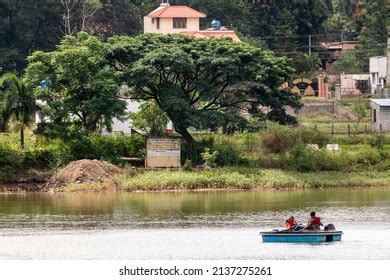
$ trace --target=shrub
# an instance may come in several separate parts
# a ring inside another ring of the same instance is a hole
[[[193,164],[191,160],[186,160],[182,168],[183,168],[184,171],[192,171],[193,169]]]
[[[0,180],[6,181],[11,180],[13,179],[15,175],[19,172],[22,167],[22,156],[16,151],[7,146],[0,145]]]
[[[373,166],[377,164],[382,160],[384,155],[382,156],[378,150],[368,147],[360,149],[352,154],[351,155],[351,162],[357,167],[359,167],[364,168],[369,166]]]
[[[304,145],[301,144],[293,147],[284,157],[289,169],[303,172],[326,171],[341,171],[348,172],[361,170],[376,169],[379,165],[381,170],[385,170],[387,165],[382,163],[388,159],[388,155],[384,153],[382,155],[379,151],[372,148],[360,148],[359,150],[346,152],[345,151],[339,152],[330,152],[324,149],[320,150],[314,150]]]
[[[219,166],[231,166],[246,165],[248,161],[243,158],[242,159],[241,153],[237,144],[234,142],[223,140],[221,141],[216,142],[212,148],[213,150],[218,152],[218,154],[216,158],[216,164]]]
[[[305,128],[292,128],[281,126],[276,125],[271,127],[267,130],[261,134],[261,139],[264,150],[269,153],[281,154],[291,149],[295,146],[301,144],[317,144],[320,146],[324,146],[328,142],[328,138],[320,132],[313,130]]]
[[[71,156],[70,152],[69,147],[63,144],[55,144],[53,145],[45,146],[27,150],[23,152],[23,165],[25,168],[48,169],[56,168],[64,165],[71,161]]]
[[[246,153],[249,154],[253,153],[258,152],[260,144],[259,134],[257,133],[253,133],[245,132],[241,134],[240,135],[238,141],[239,145],[241,145]]]
[[[206,167],[215,167],[216,165],[216,159],[219,153],[217,152],[219,151],[215,151],[211,153],[209,148],[206,148],[204,152],[200,154],[203,160],[203,165]]]
[[[207,138],[201,139],[197,141],[197,145],[196,146],[192,146],[187,143],[187,142],[183,141],[181,147],[181,160],[183,165],[187,160],[191,160],[194,165],[198,166],[203,164],[203,160],[201,156],[201,153],[207,148],[212,149],[212,148],[214,144],[214,139],[213,137],[209,137]]]
[[[374,135],[370,137],[368,141],[371,147],[373,147],[379,149],[383,149],[385,142],[385,136],[382,134],[374,134]]]
[[[121,157],[135,157],[144,158],[145,152],[145,141],[143,136],[138,135],[129,137],[117,136],[102,136],[84,137],[71,141],[65,142],[69,147],[72,160],[87,159],[96,159],[108,161],[114,164],[120,165],[124,163],[121,159]]]

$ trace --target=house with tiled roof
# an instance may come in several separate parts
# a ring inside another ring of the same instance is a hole
[[[154,33],[171,34],[176,33],[194,37],[205,38],[215,38],[228,37],[235,41],[241,41],[233,30],[229,30],[225,27],[221,27],[219,21],[212,21],[215,23],[212,27],[205,30],[200,30],[200,20],[207,17],[205,14],[188,6],[176,6],[170,5],[166,0],[161,3],[159,7],[144,17],[144,33]]]

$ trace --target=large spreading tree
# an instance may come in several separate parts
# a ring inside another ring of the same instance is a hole
[[[167,115],[173,123],[176,131],[182,135],[191,145],[196,143],[188,130],[190,126],[199,129],[217,128],[237,123],[247,122],[245,116],[265,116],[273,120],[284,124],[295,121],[293,117],[287,115],[285,107],[290,106],[296,109],[301,106],[299,99],[288,91],[281,89],[281,85],[288,80],[293,70],[289,67],[289,62],[284,58],[274,56],[272,52],[246,43],[234,42],[228,39],[205,39],[193,38],[176,35],[156,35],[148,34],[132,38],[128,37],[113,37],[108,42],[108,58],[116,69],[123,82],[127,83],[131,90],[131,97],[142,100],[153,99]]]

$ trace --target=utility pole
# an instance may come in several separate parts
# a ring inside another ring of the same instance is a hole
[[[311,51],[312,45],[311,35],[309,35],[309,55],[311,55]]]

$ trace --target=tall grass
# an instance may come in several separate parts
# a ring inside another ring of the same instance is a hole
[[[271,169],[264,170],[249,168],[221,168],[223,169],[201,170],[188,172],[184,171],[170,171],[166,170],[156,171],[149,171],[136,175],[124,177],[119,187],[120,190],[131,191],[143,190],[150,191],[175,190],[216,189],[252,189],[275,188],[301,188],[324,187],[356,187],[379,186],[390,186],[390,173],[386,172],[367,172],[351,173],[329,172],[318,172],[304,173]]]

